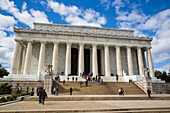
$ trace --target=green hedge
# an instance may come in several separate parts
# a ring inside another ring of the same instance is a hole
[[[11,94],[12,88],[11,89],[12,85],[10,85],[7,83],[2,83],[4,84],[0,85],[0,94]]]
[[[7,98],[4,97],[0,98],[0,103],[10,101],[16,100],[17,98],[17,97],[21,96],[30,95],[30,93],[24,93],[22,94],[15,94],[11,96],[5,97]]]

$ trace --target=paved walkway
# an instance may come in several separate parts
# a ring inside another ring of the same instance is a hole
[[[138,109],[143,108],[147,109],[152,108],[169,108],[168,110],[170,113],[170,101],[168,100],[114,100],[116,101],[110,100],[112,101],[46,101],[44,105],[39,104],[38,101],[24,101],[18,102],[11,104],[0,106],[0,112],[21,112],[28,111],[26,112],[33,111],[70,111],[76,111],[81,110],[79,111],[86,110],[102,110],[102,109],[106,111],[108,109]],[[99,95],[97,96],[101,96],[103,95]],[[159,95],[162,96],[164,95]],[[168,96],[170,96],[169,94]]]

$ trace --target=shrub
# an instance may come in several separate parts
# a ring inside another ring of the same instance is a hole
[[[0,102],[7,102],[8,100],[4,97],[3,96],[0,100]]]
[[[0,94],[10,94],[12,90],[12,88],[11,90],[12,85],[8,85],[8,83],[2,83],[4,84],[0,85]]]

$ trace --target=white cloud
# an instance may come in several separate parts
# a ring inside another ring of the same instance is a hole
[[[7,16],[0,14],[0,30],[12,31],[14,29],[12,29],[14,24],[16,23],[15,19],[11,16]]]
[[[159,68],[154,69],[156,70],[163,71],[166,71],[168,74],[170,70],[170,63],[167,64]]]
[[[22,10],[26,10],[27,6],[27,3],[25,1],[22,6]]]
[[[27,3],[25,1],[23,4],[21,12],[19,10],[16,6],[13,1],[5,0],[0,0],[0,7],[1,9],[6,11],[10,13],[21,22],[31,27],[33,27],[33,22],[37,22],[37,21],[39,22],[40,21],[40,22],[49,23],[49,19],[48,21],[47,17],[44,12],[37,10],[31,9],[30,12],[31,12],[30,14],[28,10],[27,12],[26,7]],[[40,19],[37,17],[40,16]],[[41,19],[41,21],[40,20]]]
[[[65,21],[72,25],[84,25],[91,26],[102,27],[100,26],[106,24],[106,20],[104,16],[100,16],[100,13],[95,11],[92,9],[83,10],[78,8],[79,7],[72,5],[74,6],[67,6],[62,3],[55,2],[50,0],[48,0],[47,3],[49,8],[50,8],[56,13],[60,14]]]
[[[109,9],[111,2],[108,0],[100,0],[101,3],[105,8],[107,11]]]

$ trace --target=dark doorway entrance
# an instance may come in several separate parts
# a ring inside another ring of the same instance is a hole
[[[90,73],[90,50],[88,49],[84,49],[84,70],[86,73]]]
[[[76,48],[71,48],[71,75],[78,75],[77,66],[78,68],[78,49]]]
[[[97,51],[97,55],[98,67],[98,74],[99,72],[101,76],[101,50],[98,49]]]

